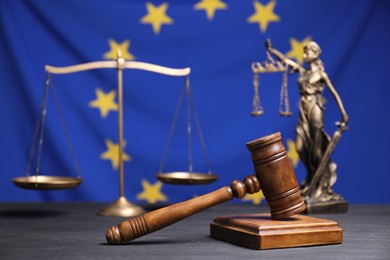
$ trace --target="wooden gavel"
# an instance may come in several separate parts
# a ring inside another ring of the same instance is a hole
[[[271,210],[271,218],[277,220],[286,218],[305,210],[305,204],[301,197],[301,192],[296,179],[294,170],[289,159],[285,148],[282,142],[280,133],[276,133],[255,140],[246,144],[251,153],[256,175],[248,175],[242,182],[237,180],[233,181],[231,186],[226,186],[208,194],[186,201],[168,206],[130,219],[123,222],[117,226],[114,226],[107,230],[106,237],[108,244],[119,244],[130,241],[168,226],[201,211],[216,205],[232,200],[234,197],[239,198],[243,198],[247,193],[251,194],[259,191],[261,182],[261,188]]]

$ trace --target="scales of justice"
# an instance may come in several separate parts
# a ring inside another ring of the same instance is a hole
[[[119,167],[119,196],[117,200],[110,205],[101,209],[97,214],[105,216],[131,217],[141,215],[144,211],[141,207],[130,202],[126,199],[124,189],[124,173],[123,150],[124,146],[123,133],[123,71],[126,69],[137,69],[170,76],[185,77],[185,83],[181,93],[163,157],[158,174],[156,176],[160,181],[171,184],[182,184],[186,185],[201,184],[206,184],[214,182],[218,177],[212,173],[207,154],[206,148],[192,94],[189,80],[190,68],[176,69],[143,62],[127,61],[122,57],[119,50],[117,60],[107,61],[99,61],[64,67],[44,66],[47,73],[44,87],[44,91],[40,109],[40,114],[35,127],[33,142],[29,154],[26,175],[22,177],[15,178],[11,181],[20,188],[39,190],[55,190],[73,188],[78,186],[82,182],[82,178],[65,122],[50,76],[52,74],[65,74],[97,69],[117,69],[118,117],[118,142],[119,150],[118,155]],[[42,175],[41,164],[43,144],[44,142],[44,128],[47,109],[47,101],[50,90],[51,91],[60,120],[61,126],[65,135],[70,154],[78,177],[58,176]],[[167,158],[171,140],[173,136],[180,109],[184,99],[184,95],[186,102],[188,146],[188,154],[189,166],[188,171],[163,172],[164,165]],[[191,115],[193,115],[204,155],[208,168],[208,173],[193,172],[192,153],[192,134]],[[36,157],[35,170],[31,175],[33,160]],[[37,156],[34,155],[36,146],[37,146]]]

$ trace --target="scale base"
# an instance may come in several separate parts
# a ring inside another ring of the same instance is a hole
[[[140,215],[144,213],[144,210],[140,207],[136,205],[131,203],[124,197],[119,197],[115,202],[108,206],[101,209],[100,210],[97,214],[101,216],[106,216],[125,217],[132,217]]]
[[[338,244],[342,243],[342,238],[343,234],[341,229],[336,222],[328,220],[301,215],[297,215],[283,220],[272,220],[270,214],[252,214],[248,215],[241,215],[217,217],[210,225],[210,236],[214,238],[252,249],[268,249],[285,248],[334,244]]]
[[[346,213],[348,210],[348,206],[349,206],[348,202],[342,199],[341,200],[325,202],[314,202],[306,201],[306,209],[304,213],[307,214],[323,214],[342,213]]]

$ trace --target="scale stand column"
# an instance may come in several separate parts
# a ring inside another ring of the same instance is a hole
[[[119,158],[119,198],[112,204],[108,206],[101,209],[97,214],[103,216],[133,217],[143,214],[144,210],[139,206],[132,203],[127,200],[124,194],[124,174],[123,151],[124,146],[123,135],[123,88],[122,84],[123,80],[123,73],[124,65],[125,61],[121,55],[120,51],[118,50],[117,66],[118,78],[118,85],[117,89],[118,93],[118,140],[119,150],[118,154]]]

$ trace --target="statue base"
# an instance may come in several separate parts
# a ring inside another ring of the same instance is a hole
[[[210,236],[214,238],[252,249],[271,249],[321,245],[338,244],[342,243],[343,233],[341,229],[336,222],[328,220],[301,215],[295,215],[284,220],[272,220],[270,214],[252,214],[248,215],[241,215],[217,217],[210,225]]]
[[[348,202],[342,199],[341,200],[324,202],[315,202],[305,201],[306,205],[306,210],[302,213],[309,214],[323,214],[342,213],[346,213],[348,210],[348,206],[349,206]]]

